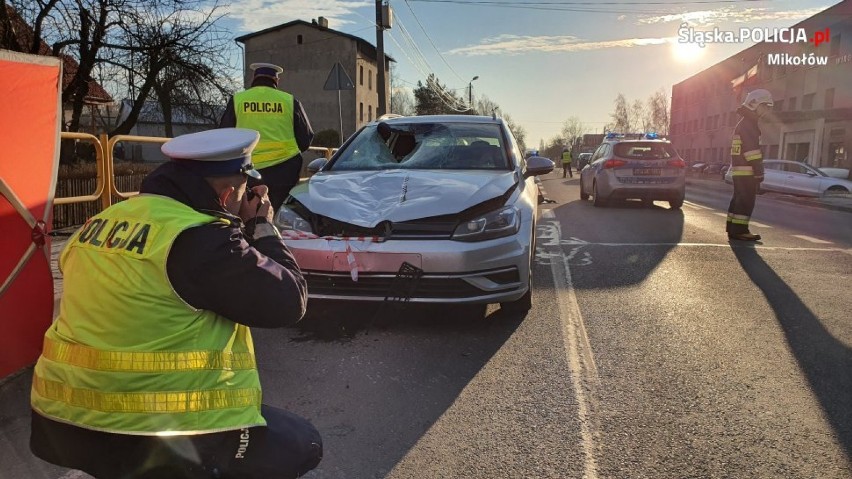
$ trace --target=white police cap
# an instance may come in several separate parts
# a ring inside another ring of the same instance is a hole
[[[260,174],[254,167],[251,161],[251,154],[261,135],[256,130],[241,128],[223,128],[182,135],[170,140],[162,145],[161,150],[163,154],[185,165],[203,176],[224,176],[242,173],[257,179],[261,178]]]
[[[254,76],[268,76],[277,79],[279,74],[283,72],[283,68],[277,65],[269,63],[253,63],[249,66],[254,72]]]

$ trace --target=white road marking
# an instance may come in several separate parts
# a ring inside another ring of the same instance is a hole
[[[774,227],[755,221],[751,220],[749,223],[749,226],[754,226],[762,228],[772,229]],[[718,212],[714,212],[715,215],[727,218],[727,213]]]
[[[593,422],[590,405],[591,398],[586,395],[585,387],[590,384],[599,385],[599,377],[573,284],[569,263],[569,257],[564,254],[561,245],[559,245],[559,254],[553,254],[554,259],[550,263],[556,291],[565,291],[565,294],[556,294],[570,375],[577,402],[582,446],[585,455],[583,479],[597,479],[594,439]],[[543,212],[542,217],[550,223],[561,236],[561,226],[552,210]],[[573,256],[581,246],[576,246],[570,255]],[[557,256],[561,256],[561,261],[556,260]]]
[[[791,235],[794,237],[802,239],[813,243],[822,244],[834,244],[830,241],[822,240],[820,239],[804,235]]]
[[[705,206],[689,201],[684,201],[684,204],[693,208],[707,210],[713,210],[713,208]]]

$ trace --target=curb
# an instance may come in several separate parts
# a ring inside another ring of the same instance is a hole
[[[793,196],[779,193],[769,193],[772,199],[789,203],[815,207],[825,209],[852,213],[852,197],[848,198],[849,205],[827,203],[823,199],[815,198]],[[720,191],[732,191],[732,187],[722,181],[687,178],[686,181],[687,186],[705,190]]]

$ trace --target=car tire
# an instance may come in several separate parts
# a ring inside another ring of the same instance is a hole
[[[590,195],[584,192],[584,190],[582,184],[582,180],[581,178],[580,185],[580,199],[584,201],[586,201],[589,199]]]
[[[593,184],[593,194],[592,192],[593,200],[593,205],[596,207],[605,207],[607,204],[607,200],[600,195],[597,186],[596,181]]]
[[[670,200],[669,203],[670,209],[675,210],[680,210],[684,202],[684,198],[680,196],[680,198],[674,200]]]

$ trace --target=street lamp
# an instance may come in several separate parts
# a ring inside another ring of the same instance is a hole
[[[469,85],[469,110],[472,110],[472,82],[478,79],[480,77],[476,76],[475,76],[470,80]]]

